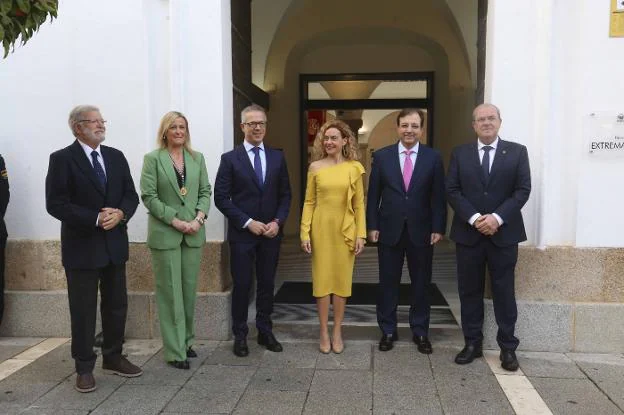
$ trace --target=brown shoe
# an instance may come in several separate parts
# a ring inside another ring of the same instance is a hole
[[[126,357],[121,355],[108,360],[104,360],[102,368],[105,372],[125,377],[137,377],[143,375],[142,369],[128,361]]]
[[[87,373],[83,374],[77,374],[75,389],[79,392],[84,393],[93,392],[96,388],[95,380],[92,373]]]

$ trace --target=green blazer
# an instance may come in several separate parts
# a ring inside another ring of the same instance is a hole
[[[140,182],[141,198],[149,212],[147,244],[151,249],[172,249],[177,247],[184,241],[189,247],[201,247],[207,239],[203,225],[198,232],[192,235],[186,235],[176,230],[171,224],[174,217],[186,221],[192,221],[196,216],[196,212],[200,211],[207,215],[210,207],[211,190],[204,158],[202,154],[196,151],[192,154],[185,149],[184,158],[186,170],[185,185],[187,192],[186,196],[181,195],[174,168],[167,149],[158,149],[145,155],[143,165]]]

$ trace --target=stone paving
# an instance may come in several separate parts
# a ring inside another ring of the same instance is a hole
[[[231,342],[198,342],[195,348],[199,355],[188,371],[173,369],[164,363],[159,340],[129,340],[125,350],[133,362],[143,367],[144,375],[130,380],[101,372],[99,358],[95,374],[98,388],[94,393],[80,394],[73,389],[75,379],[68,341],[29,362],[25,360],[30,349],[34,355],[37,344],[45,339],[0,339],[0,414],[326,414],[536,414],[536,410],[522,404],[513,407],[510,402],[521,402],[526,386],[504,391],[499,382],[500,377],[486,359],[478,359],[468,366],[458,366],[452,361],[459,348],[459,331],[439,330],[431,334],[435,352],[429,356],[419,355],[406,330],[400,332],[401,339],[390,352],[378,352],[374,331],[351,329],[345,331],[346,347],[342,354],[321,354],[313,337],[315,328],[309,329],[295,340],[296,333],[277,332],[284,345],[284,353],[271,353],[260,347],[250,338],[250,357],[238,358],[231,353]],[[519,353],[521,370],[515,379],[527,379],[546,405],[540,413],[566,414],[624,414],[624,355],[602,355],[543,353]],[[15,365],[26,365],[15,372]]]

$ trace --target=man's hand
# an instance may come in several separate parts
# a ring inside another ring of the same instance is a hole
[[[364,249],[365,243],[366,245],[366,240],[363,238],[358,238],[360,237],[356,238],[355,244],[354,253],[356,256],[360,254]]]
[[[474,225],[479,232],[487,236],[494,235],[497,231],[499,227],[499,223],[494,216],[490,214],[480,216],[475,222]]]
[[[101,228],[107,231],[117,226],[124,216],[124,213],[119,209],[107,207],[102,208],[98,216],[98,223]]]
[[[278,235],[279,231],[279,226],[275,221],[271,221],[273,222],[270,222],[266,225],[267,229],[263,234],[264,237],[271,239]]]
[[[301,249],[305,252],[309,254],[313,253],[312,252],[311,244],[309,240],[304,240],[306,241],[301,241]]]
[[[371,243],[375,243],[378,242],[379,236],[379,231],[377,230],[370,230],[368,233],[368,239]]]
[[[443,235],[439,233],[432,233],[431,236],[431,245],[434,245],[443,239]]]
[[[259,236],[264,234],[268,229],[267,225],[263,223],[258,221],[252,220],[247,227],[247,229],[255,235]]]

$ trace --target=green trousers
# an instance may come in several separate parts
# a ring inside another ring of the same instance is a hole
[[[194,323],[194,317],[196,297],[197,277],[199,272],[202,248],[188,247],[184,242],[177,248],[166,250],[151,249],[152,259],[152,265],[155,277],[156,299],[160,324],[160,328],[164,349],[164,356],[166,361],[183,361],[187,359],[186,350],[193,344],[195,336]]]

